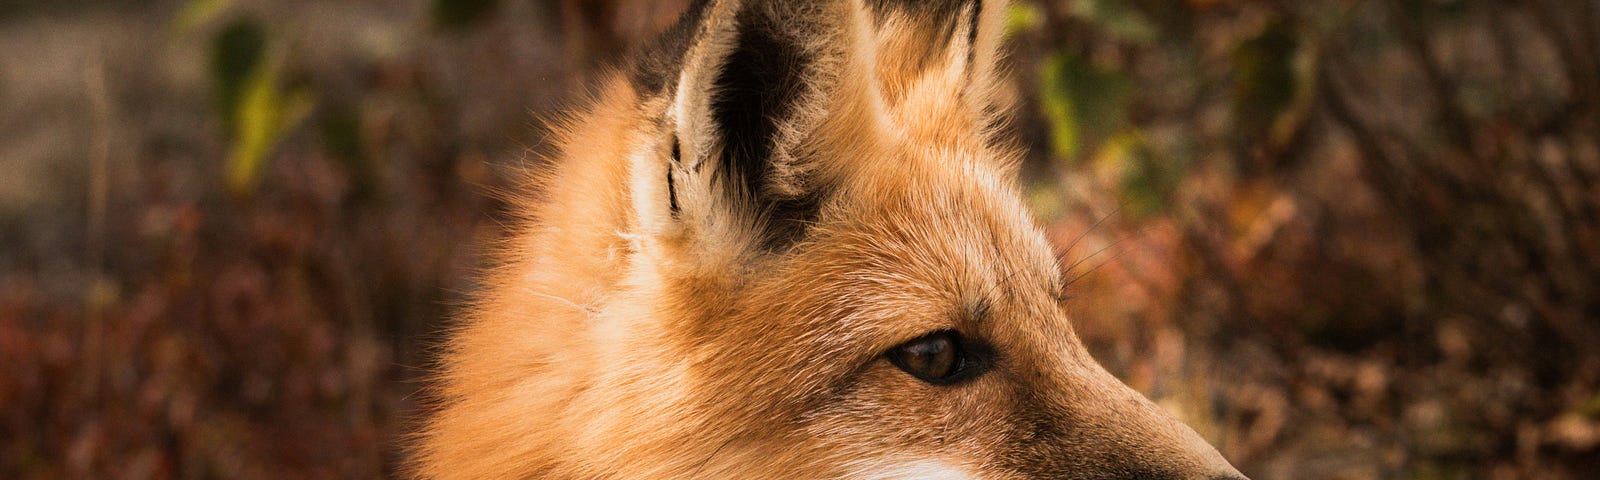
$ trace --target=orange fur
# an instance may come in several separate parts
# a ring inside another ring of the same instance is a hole
[[[414,471],[426,478],[1232,478],[1238,474],[1195,434],[1102,370],[1077,340],[1053,294],[1061,282],[1050,248],[1020,201],[1010,176],[1016,153],[987,139],[1000,3],[959,2],[957,11],[898,10],[894,3],[818,0],[787,3],[723,0],[707,6],[666,89],[653,90],[620,73],[605,80],[595,102],[562,126],[557,156],[519,207],[527,219],[502,244],[484,290],[464,313],[441,358],[434,407],[415,444]],[[777,80],[750,83],[760,88],[798,78],[797,88],[755,121],[775,121],[754,178],[711,174],[706,166],[735,161],[729,150],[747,131],[725,122],[731,69],[744,67],[738,54],[764,34],[800,73],[754,69]],[[993,365],[972,379],[948,386],[921,381],[886,360],[886,351],[932,332],[949,331],[994,347]],[[783,206],[803,212],[799,236],[773,236]],[[975,18],[937,29],[938,14]],[[741,191],[728,185],[760,181]]]

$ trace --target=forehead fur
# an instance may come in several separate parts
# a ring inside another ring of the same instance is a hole
[[[897,174],[865,175],[843,186],[804,241],[786,255],[759,266],[720,303],[708,304],[695,300],[705,295],[706,284],[689,281],[671,294],[683,296],[670,304],[684,305],[685,348],[707,351],[704,364],[712,378],[724,374],[748,382],[739,372],[764,368],[807,369],[818,383],[774,389],[798,397],[827,387],[840,369],[853,368],[892,345],[936,330],[959,329],[974,335],[1005,334],[1022,330],[1062,339],[1070,338],[1070,330],[1049,299],[1058,282],[1050,249],[1017,200],[1010,184],[984,159],[920,149],[884,166]]]

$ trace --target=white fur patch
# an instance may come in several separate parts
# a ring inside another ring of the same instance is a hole
[[[849,479],[874,480],[975,480],[978,478],[960,469],[938,461],[927,460],[905,461],[895,461],[891,460],[875,464],[863,465],[850,475]]]

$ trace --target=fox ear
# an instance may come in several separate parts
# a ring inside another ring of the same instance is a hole
[[[947,105],[957,105],[981,126],[990,122],[995,110],[994,90],[997,83],[996,65],[1003,34],[1003,18],[1007,2],[1003,0],[867,0],[875,28],[879,87],[891,107],[917,101],[909,97],[914,93],[920,99],[939,98]],[[955,103],[949,103],[949,99],[960,99]]]
[[[673,159],[666,175],[671,213],[691,229],[706,230],[701,235],[745,242],[751,247],[772,251],[796,242],[814,220],[829,189],[829,158],[837,158],[840,148],[864,136],[878,107],[872,83],[867,21],[864,9],[854,1],[838,0],[717,1],[702,13],[703,23],[676,84],[670,115],[674,121]]]

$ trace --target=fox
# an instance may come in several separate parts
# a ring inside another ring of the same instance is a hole
[[[1100,367],[1077,337],[1062,304],[1063,274],[1051,245],[1018,194],[1021,149],[1003,137],[1002,0],[698,0],[658,39],[598,79],[585,103],[554,121],[553,148],[512,193],[514,217],[481,276],[481,288],[464,307],[440,346],[430,399],[411,446],[409,472],[418,478],[639,479],[758,478],[813,479],[1244,479],[1243,475],[1198,434]]]

